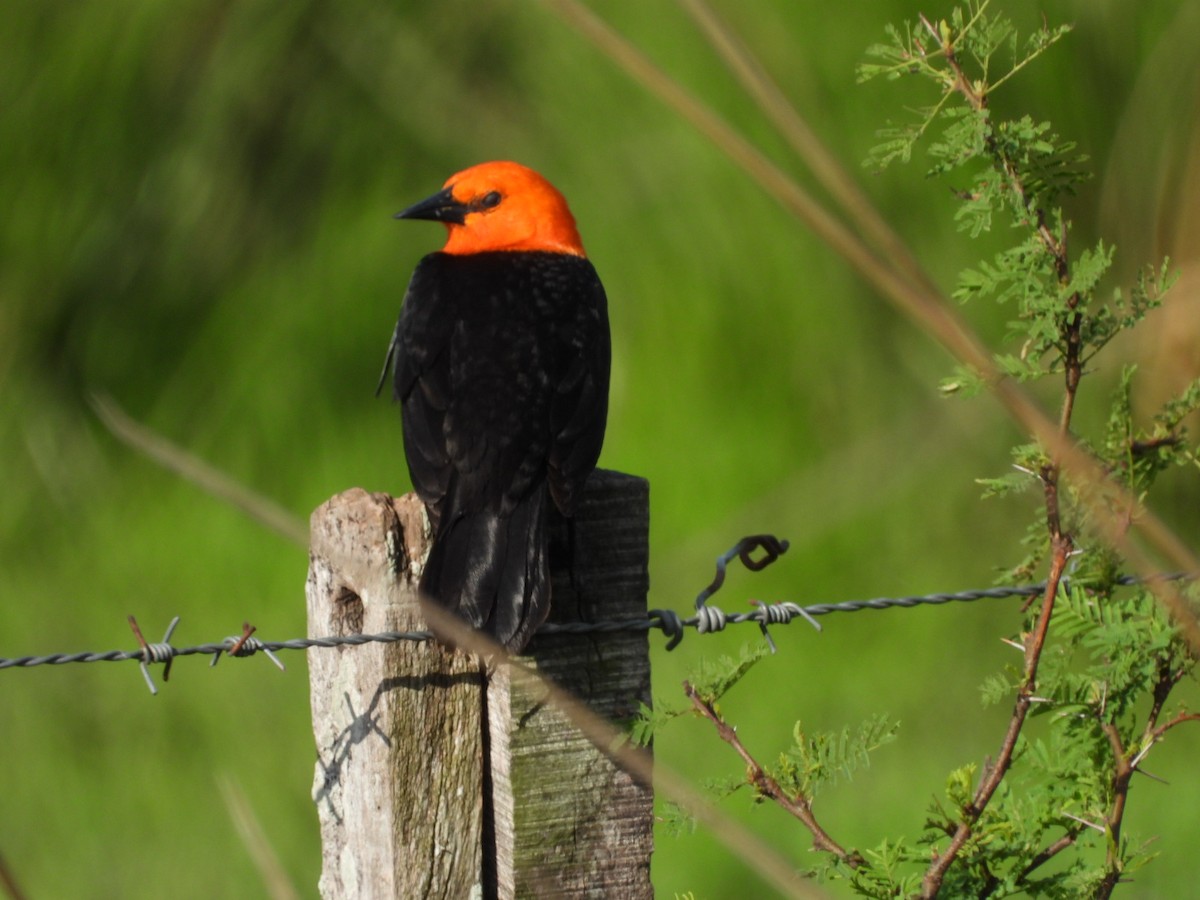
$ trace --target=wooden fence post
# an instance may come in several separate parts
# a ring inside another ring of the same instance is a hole
[[[324,859],[319,891],[325,897],[651,897],[652,792],[618,769],[533,688],[499,670],[487,677],[475,658],[428,643],[403,642],[308,650],[314,732],[319,752],[313,793],[320,821]],[[414,587],[429,541],[424,511],[414,495],[396,498],[355,489],[333,497],[314,512],[307,592],[310,637],[424,629]],[[648,512],[648,483],[642,479],[599,469],[591,478],[572,526],[560,521],[552,528],[553,622],[635,619],[646,616]],[[535,637],[523,659],[612,721],[627,718],[651,698],[647,633],[623,632]]]

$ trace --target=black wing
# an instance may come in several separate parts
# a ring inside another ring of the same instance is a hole
[[[448,365],[449,337],[453,323],[453,309],[444,308],[441,299],[442,280],[429,256],[416,267],[409,284],[380,378],[380,386],[386,377],[389,364],[394,364],[393,397],[403,404],[405,454],[413,487],[432,513],[446,494],[453,470],[446,448],[443,425],[450,398]]]
[[[567,516],[573,515],[585,481],[594,468],[602,447],[606,427],[611,361],[611,352],[606,297],[600,281],[590,263],[583,259],[571,258],[565,279],[571,287],[564,288],[573,311],[557,338],[564,356],[556,382],[551,421],[553,437],[548,462],[548,477],[551,493],[559,509]]]
[[[605,295],[594,270],[585,258],[549,253],[486,253],[463,257],[436,253],[421,260],[410,283],[389,352],[395,363],[394,394],[402,405],[405,450],[414,487],[437,520],[449,493],[459,515],[493,507],[503,514],[547,477],[557,505],[567,515],[573,512],[579,491],[598,458],[605,430],[610,361],[610,346]]]

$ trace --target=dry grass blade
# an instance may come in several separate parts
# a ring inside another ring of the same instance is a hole
[[[1000,381],[990,355],[938,294],[917,287],[873,251],[839,219],[828,212],[797,181],[786,174],[723,119],[649,61],[647,57],[576,0],[544,0],[547,4],[587,37],[637,81],[694,126],[750,175],[769,195],[795,215],[877,289],[914,319],[960,360],[978,370],[989,381]]]
[[[527,679],[550,704],[562,712],[589,741],[630,775],[646,784],[653,784],[656,790],[678,804],[709,830],[748,866],[774,885],[784,896],[796,898],[820,898],[826,895],[797,874],[796,867],[769,847],[757,836],[715,807],[684,778],[654,760],[646,751],[629,743],[624,734],[569,693],[519,661],[508,656],[499,645],[434,604],[423,602],[422,611],[430,628],[446,635],[464,652],[469,652],[489,661],[489,665],[508,665],[514,679]]]
[[[230,776],[218,776],[218,785],[222,798],[245,847],[261,876],[267,895],[274,900],[298,900],[300,896],[282,866],[244,792]]]
[[[544,0],[555,11],[637,81],[695,127],[758,182],[763,189],[794,214],[888,299],[950,352],[960,363],[977,371],[1012,418],[1039,443],[1077,484],[1091,489],[1090,511],[1103,536],[1125,556],[1133,570],[1147,578],[1161,567],[1130,538],[1130,519],[1111,510],[1139,510],[1131,524],[1161,556],[1163,565],[1185,571],[1200,571],[1200,560],[1158,518],[1107,477],[1096,461],[1066,434],[1015,383],[1002,377],[985,347],[923,274],[914,280],[914,272],[889,251],[890,260],[880,256],[714,112],[650,62],[648,58],[577,0]],[[1194,649],[1200,652],[1200,621],[1175,584],[1151,581],[1148,585],[1176,621]],[[810,129],[794,130],[799,115],[789,118],[778,106],[778,90],[758,84],[750,93],[764,96],[775,111],[766,110],[768,117],[791,120],[799,155],[820,174],[830,156],[822,149],[816,159],[810,147],[820,145]],[[870,235],[874,229],[865,223],[862,195],[855,191],[847,213]],[[732,57],[743,54],[731,38],[721,40],[722,53]],[[744,78],[757,82],[758,64],[739,63]],[[831,194],[837,199],[846,189],[830,185]],[[683,0],[703,16],[703,7],[691,0]],[[701,27],[719,29],[711,15]]]
[[[848,216],[884,256],[915,285],[933,293],[937,290],[932,279],[912,254],[906,243],[896,234],[862,191],[856,181],[824,146],[819,138],[748,48],[703,0],[677,0],[697,24],[726,65],[774,126]]]
[[[129,417],[108,395],[94,394],[88,399],[104,426],[119,440],[212,495],[241,510],[255,520],[302,547],[307,548],[309,541],[308,529],[304,522],[282,507],[235,481],[225,474]]]

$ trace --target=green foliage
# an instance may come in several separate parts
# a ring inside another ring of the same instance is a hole
[[[913,856],[912,849],[901,839],[894,842],[885,839],[877,848],[865,850],[863,856],[866,864],[854,869],[834,860],[815,873],[819,877],[830,879],[839,878],[847,880],[856,895],[877,900],[892,900],[897,897],[916,896],[920,890],[921,876],[912,871]]]
[[[987,886],[992,897],[1023,893],[1041,897],[1076,897],[1101,881],[1102,871],[1094,862],[1103,856],[1114,796],[1112,735],[1128,757],[1145,757],[1155,742],[1146,721],[1146,698],[1156,696],[1193,669],[1187,646],[1148,590],[1115,591],[1111,587],[1086,586],[1077,578],[1061,593],[1055,609],[1056,627],[1042,657],[1038,700],[1032,714],[1048,722],[1039,736],[1021,739],[1009,776],[977,824],[943,889],[950,896],[973,895]],[[937,848],[952,833],[974,791],[975,769],[968,765],[949,776],[945,801],[932,805],[921,844]],[[1021,669],[1014,665],[1005,674],[989,676],[983,687],[985,702],[1009,701],[1022,681]],[[1144,849],[1123,838],[1116,850],[1120,870],[1126,873],[1148,861]],[[1071,852],[1062,854],[1052,874],[1040,872],[1034,864],[1046,849],[1068,839]]]
[[[672,837],[681,837],[695,832],[697,823],[695,818],[674,801],[666,800],[659,805],[658,820],[664,833]]]
[[[814,798],[826,784],[836,784],[839,780],[849,780],[855,769],[869,764],[869,753],[894,740],[899,726],[883,714],[878,714],[861,723],[852,733],[848,725],[837,731],[805,733],[799,720],[794,726],[792,747],[780,755],[779,763],[769,771],[786,793]]]
[[[1091,348],[1091,352],[1083,357],[1085,362],[1121,331],[1132,328],[1150,312],[1161,304],[1162,297],[1174,282],[1176,276],[1169,270],[1169,260],[1164,259],[1157,269],[1147,267],[1139,273],[1127,299],[1120,287],[1114,289],[1110,304],[1097,308],[1082,324],[1082,334],[1084,345]]]
[[[683,709],[669,706],[661,700],[656,698],[653,707],[640,702],[638,713],[633,719],[629,728],[629,739],[637,746],[645,747],[650,745],[656,732],[668,722],[678,717],[684,713]]]
[[[1149,589],[1118,587],[1121,560],[1092,527],[1083,501],[1100,489],[1060,480],[1056,464],[1040,446],[1026,444],[1013,448],[1013,472],[979,481],[986,497],[1007,497],[1040,486],[1040,507],[1024,538],[1027,555],[1006,577],[1029,581],[1045,562],[1056,526],[1080,548],[1055,600],[1053,628],[1041,650],[1034,696],[1026,649],[1041,603],[1034,603],[1020,635],[1010,641],[1021,654],[1005,672],[988,676],[980,689],[984,704],[1001,704],[1023,694],[1045,733],[1017,738],[1006,777],[980,810],[976,766],[962,766],[948,777],[944,800],[934,801],[921,838],[906,858],[903,840],[887,845],[889,881],[857,871],[851,882],[863,896],[892,896],[912,889],[895,874],[902,861],[920,867],[968,822],[968,835],[940,887],[949,896],[1005,896],[1020,893],[1063,898],[1110,891],[1118,878],[1149,860],[1121,831],[1130,760],[1140,762],[1166,731],[1161,721],[1168,693],[1195,668],[1192,655]],[[935,82],[940,99],[921,111],[919,123],[884,132],[868,163],[878,166],[910,158],[917,140],[938,122],[942,133],[930,142],[931,175],[966,176],[969,188],[956,191],[962,202],[956,215],[959,228],[976,238],[1003,216],[1016,233],[1013,246],[962,272],[953,296],[964,304],[985,299],[1015,307],[1007,339],[1020,349],[994,355],[1000,375],[1024,381],[1065,374],[1065,429],[1087,363],[1117,335],[1137,325],[1159,302],[1173,279],[1166,263],[1142,271],[1127,297],[1119,288],[1104,302],[1098,296],[1114,260],[1115,247],[1102,241],[1069,256],[1069,223],[1056,203],[1086,180],[1073,144],[1027,116],[997,122],[987,102],[997,87],[1064,35],[1066,29],[1042,28],[1022,44],[1008,21],[988,14],[986,2],[969,4],[935,27],[925,19],[869,52],[879,62],[862,66],[860,76],[920,74]],[[1162,471],[1173,465],[1195,465],[1197,455],[1187,444],[1181,423],[1200,403],[1200,386],[1193,384],[1155,416],[1149,431],[1135,425],[1132,398],[1134,367],[1126,367],[1115,392],[1102,439],[1093,450],[1110,476],[1139,504]],[[942,388],[948,394],[978,388],[978,379],[959,371]],[[1114,509],[1110,499],[1107,512],[1129,520],[1138,509]],[[1002,76],[989,76],[999,51],[1003,50]],[[1057,855],[1051,874],[1040,867]]]
[[[769,647],[762,643],[742,645],[737,660],[725,654],[711,660],[702,658],[686,680],[693,688],[702,701],[715,707],[724,694],[746,675],[753,666],[769,655]],[[670,704],[657,697],[652,707],[639,703],[639,710],[629,727],[629,739],[638,746],[648,746],[658,731],[669,722],[691,711],[693,707]]]
[[[988,2],[973,2],[952,11],[950,19],[934,25],[923,18],[920,23],[907,25],[902,30],[890,25],[885,28],[889,41],[871,46],[867,52],[869,59],[857,68],[860,82],[882,76],[892,80],[915,74],[929,78],[943,89],[938,102],[918,110],[918,122],[882,130],[879,136],[885,139],[869,154],[868,165],[877,170],[898,161],[908,163],[916,144],[938,120],[946,127],[940,139],[934,139],[929,154],[937,161],[929,173],[940,174],[982,155],[988,142],[996,140],[987,123],[987,116],[949,105],[955,94],[960,75],[948,63],[951,55],[973,65],[979,74],[966,87],[984,99],[1070,31],[1069,25],[1040,29],[1021,42],[1013,25],[1003,17],[985,15]],[[1019,144],[1023,153],[1032,159],[1049,160],[1057,156],[1053,142],[1042,140],[1020,140],[1024,136],[1042,137],[1048,126],[1016,125],[1001,126],[1000,137]],[[998,61],[1004,68],[1003,74],[991,76],[991,70]],[[1042,164],[1050,172],[1056,167]]]
[[[1036,444],[1022,444],[1014,447],[1011,452],[1013,472],[996,478],[975,479],[984,487],[983,498],[997,497],[1025,491],[1036,483],[1040,473],[1048,460],[1042,448]]]
[[[870,753],[895,739],[899,725],[880,713],[871,717],[852,730],[848,726],[835,731],[807,733],[798,720],[794,725],[792,746],[780,753],[777,764],[763,768],[765,773],[775,780],[785,795],[812,799],[824,786],[850,780],[855,770],[869,764]],[[765,644],[743,644],[737,659],[722,655],[713,661],[702,659],[688,680],[699,700],[721,715],[716,703],[756,665],[770,654]],[[643,704],[631,729],[631,739],[638,744],[648,745],[660,728],[695,708],[668,705],[656,699],[654,710]],[[749,784],[746,775],[735,777],[703,780],[706,792],[718,800],[724,799]],[[662,815],[663,825],[673,834],[681,834],[694,829],[694,823],[686,813],[668,802]]]
[[[860,65],[860,79],[918,73],[933,81],[941,94],[937,102],[920,110],[917,123],[880,132],[883,140],[869,155],[868,164],[876,168],[909,159],[917,141],[936,125],[942,131],[929,143],[930,175],[965,177],[967,186],[954,187],[962,202],[956,213],[957,227],[975,237],[992,229],[996,216],[1003,216],[1018,234],[1013,246],[962,272],[953,294],[961,303],[984,299],[1015,306],[1016,318],[1009,324],[1009,338],[1020,350],[995,355],[1000,373],[1025,382],[1063,371],[1069,363],[1087,359],[1118,331],[1135,323],[1158,301],[1164,281],[1140,282],[1128,304],[1119,295],[1088,319],[1081,348],[1072,347],[1069,324],[1093,302],[1096,289],[1112,264],[1113,248],[1101,242],[1068,261],[1065,248],[1070,227],[1056,203],[1088,178],[1072,142],[1061,139],[1048,124],[1026,116],[997,121],[988,103],[995,90],[1069,32],[1067,27],[1044,27],[1022,41],[1008,19],[988,14],[986,1],[958,9],[936,26],[925,19],[903,32],[890,28],[891,43],[873,46],[868,54],[881,62]]]
[[[1200,379],[1196,379],[1178,396],[1166,402],[1161,410],[1154,417],[1155,428],[1151,435],[1154,440],[1162,440],[1178,433],[1183,419],[1200,409]],[[1187,460],[1195,464],[1196,459],[1193,453]]]
[[[714,660],[701,659],[693,678],[689,679],[698,696],[707,703],[715,705],[725,694],[731,688],[746,675],[753,666],[769,655],[769,647],[762,642],[754,644],[743,644],[737,660],[723,654]]]

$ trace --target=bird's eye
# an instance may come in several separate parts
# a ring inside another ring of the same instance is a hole
[[[491,191],[479,199],[479,206],[483,209],[490,209],[496,207],[501,201],[501,194],[496,191]]]

